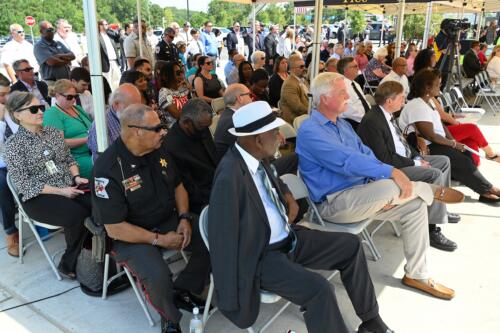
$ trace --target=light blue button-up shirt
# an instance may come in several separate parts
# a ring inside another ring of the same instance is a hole
[[[299,170],[309,190],[313,202],[321,202],[325,200],[327,195],[353,187],[357,185],[365,184],[372,180],[377,180],[390,178],[393,167],[378,161],[371,149],[364,145],[349,123],[345,120],[340,118],[334,123],[316,110],[313,110],[310,118],[304,121],[298,131],[296,152],[299,157]]]
[[[205,54],[211,56],[217,56],[218,54],[218,42],[214,33],[212,32],[208,33],[204,31],[203,31],[201,35],[202,42],[205,47]]]

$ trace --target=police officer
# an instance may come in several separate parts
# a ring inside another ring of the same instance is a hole
[[[150,302],[162,317],[162,332],[180,332],[179,323],[182,315],[179,308],[191,311],[194,306],[203,308],[204,302],[191,293],[201,294],[209,278],[210,268],[209,256],[197,228],[197,222],[189,212],[188,195],[178,176],[175,164],[166,151],[162,143],[167,129],[153,109],[142,104],[132,104],[120,113],[121,132],[119,137],[97,160],[94,167],[94,176],[92,189],[95,218],[98,223],[104,225],[109,237],[113,239],[112,249],[118,262],[124,263],[138,278],[142,284]],[[162,249],[178,250],[185,249],[192,254],[187,266],[173,283],[169,268],[162,258]]]
[[[180,60],[179,56],[179,52],[176,46],[173,42],[175,38],[175,31],[172,27],[167,27],[164,32],[162,40],[157,44],[155,51],[155,55],[157,60],[169,61],[174,62],[179,62]]]

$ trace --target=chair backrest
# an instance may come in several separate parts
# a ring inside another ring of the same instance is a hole
[[[299,116],[294,119],[293,124],[293,128],[294,126],[295,131],[299,131],[298,130],[303,122],[304,121],[310,117],[309,114],[305,114],[300,116]]]
[[[208,212],[209,206],[207,205],[202,211],[199,217],[199,230],[202,238],[208,250],[209,250],[208,233]]]
[[[220,114],[216,114],[218,115],[213,116],[212,121],[212,123],[209,128],[212,135],[213,136],[214,136],[218,123],[218,122],[220,118]]]
[[[464,98],[462,93],[458,87],[452,87],[450,91],[450,96],[454,99],[460,108],[463,107],[467,108],[469,107],[465,99]]]
[[[451,107],[449,106],[442,93],[441,94],[437,96],[437,100],[440,102],[443,107],[444,111],[449,113],[451,111]]]
[[[219,114],[225,107],[225,105],[223,97],[219,97],[219,98],[212,99],[211,104],[211,106],[213,110],[216,114]]]
[[[292,194],[295,200],[306,198],[309,196],[307,188],[304,182],[297,175],[293,174],[285,174],[280,177],[280,178],[288,187]]]
[[[369,94],[365,94],[364,96],[369,105],[373,107],[374,106],[376,106],[376,104],[375,100],[373,96]]]
[[[279,127],[280,134],[281,133],[284,137],[286,139],[295,138],[297,135],[296,130],[289,123],[285,123],[285,124]]]

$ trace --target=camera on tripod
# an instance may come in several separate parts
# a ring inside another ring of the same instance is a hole
[[[468,19],[444,19],[441,23],[441,30],[443,30],[448,36],[450,38],[454,40],[457,40],[458,34],[459,31],[468,29],[472,26],[471,25],[468,21]]]

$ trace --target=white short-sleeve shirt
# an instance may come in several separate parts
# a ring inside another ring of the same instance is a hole
[[[433,125],[435,133],[436,133],[446,138],[446,133],[440,117],[439,112],[435,109],[435,105],[432,106],[428,104],[421,98],[415,98],[408,102],[403,109],[400,116],[399,121],[399,125],[402,131],[405,131],[409,124],[413,124],[417,122],[431,122]],[[415,130],[409,127],[408,132],[412,132]],[[430,141],[426,140],[427,145],[431,143]],[[432,100],[430,102],[432,105]]]

